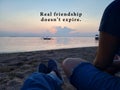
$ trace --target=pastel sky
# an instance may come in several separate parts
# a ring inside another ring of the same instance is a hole
[[[61,36],[65,34],[67,36],[69,34],[78,36],[84,33],[88,34],[93,33],[97,33],[99,26],[100,21],[104,10],[113,0],[0,0],[0,36],[8,36],[12,35],[21,36],[33,36],[46,35]],[[60,13],[69,12],[78,12],[82,13],[81,20],[83,21],[79,22],[70,22],[72,23],[64,22],[41,22],[40,19],[40,12],[62,12]]]

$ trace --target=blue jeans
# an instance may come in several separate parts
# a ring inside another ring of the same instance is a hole
[[[120,90],[120,78],[118,77],[113,76],[108,74],[108,73],[103,72],[94,67],[92,64],[84,62],[85,63],[80,63],[73,71],[73,73],[70,78],[70,80],[71,84],[77,88],[77,90]],[[28,78],[24,83],[24,84],[21,90],[61,90],[61,88],[60,81],[56,79],[57,77],[52,76],[54,75],[45,74],[37,72],[35,73],[34,73],[29,77]]]
[[[78,90],[120,90],[120,78],[118,77],[113,76],[109,74],[99,70],[92,65],[93,64],[88,63],[84,63],[86,62],[79,64],[73,71],[73,73],[70,78],[70,80],[71,84],[75,86],[77,89]]]
[[[22,88],[20,89],[23,90],[61,90],[61,84],[60,86],[61,81],[59,81],[59,80],[56,76],[49,74],[47,74],[36,72],[32,74],[26,79],[26,81],[24,83]]]

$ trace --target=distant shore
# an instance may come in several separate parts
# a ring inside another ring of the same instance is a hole
[[[38,51],[28,52],[12,53],[6,53],[0,54],[0,83],[1,87],[0,90],[19,90],[24,81],[26,77],[32,73],[37,70],[37,66],[42,62],[46,64],[50,58],[56,60],[58,62],[59,66],[61,66],[61,62],[66,58],[82,58],[91,62],[93,61],[96,53],[97,47],[87,47],[83,48],[78,48],[64,49],[52,50]],[[74,90],[74,89],[70,87],[68,83],[64,83],[66,84],[63,89],[66,90]],[[61,68],[62,75],[63,73],[63,78],[66,78],[62,70]]]

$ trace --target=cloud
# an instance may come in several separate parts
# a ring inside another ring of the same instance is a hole
[[[57,28],[56,26],[56,31],[55,35],[60,36],[71,36],[71,34],[74,30],[70,28],[66,27],[63,27],[63,28],[59,26]]]
[[[56,30],[54,34],[51,35],[55,36],[68,37],[66,36],[70,37],[74,37],[85,36],[93,36],[99,32],[82,32],[82,29],[80,33],[80,30],[73,29],[66,27],[64,27],[58,26],[53,28]]]
[[[52,27],[50,30],[51,33],[54,34],[58,31],[57,30],[55,27]]]
[[[60,36],[62,37],[67,36],[71,36],[76,33],[72,33],[76,30],[66,27],[56,26],[58,27],[53,27],[49,29],[45,30],[41,30],[43,31],[40,33],[42,36]]]
[[[52,27],[49,29],[43,29],[39,31],[43,31],[41,32],[27,32],[29,31],[25,32],[19,32],[15,31],[17,32],[13,31],[9,30],[11,31],[3,31],[5,30],[1,31],[0,32],[0,36],[19,36],[17,37],[21,36],[22,38],[22,36],[26,37],[24,36],[32,37],[30,36],[42,37],[46,36],[57,37],[72,37],[87,36],[93,36],[97,33],[96,32],[92,33],[94,32],[86,32],[88,33],[83,32],[79,32],[79,29],[77,32],[77,30],[66,27],[56,26],[58,27]]]

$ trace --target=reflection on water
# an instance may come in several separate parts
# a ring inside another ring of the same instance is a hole
[[[20,52],[29,51],[44,50],[58,49],[65,48],[69,48],[82,47],[97,46],[98,44],[99,43],[94,40],[94,37],[53,37],[53,39],[51,40],[44,40],[39,37],[0,37],[0,53],[5,52]]]

